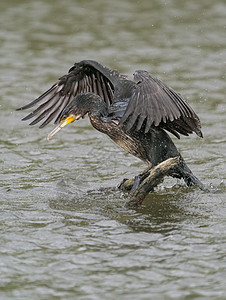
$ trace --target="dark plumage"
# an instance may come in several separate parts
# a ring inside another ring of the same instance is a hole
[[[22,110],[38,105],[38,106],[33,112],[26,116],[23,120],[34,119],[29,125],[33,125],[43,120],[43,123],[39,126],[42,128],[53,120],[60,125],[50,133],[49,138],[67,124],[88,114],[92,125],[98,130],[106,134],[125,150],[149,164],[153,166],[171,157],[180,156],[181,162],[179,167],[175,172],[171,174],[174,177],[183,178],[188,185],[197,184],[201,185],[200,181],[195,177],[185,163],[170,137],[165,130],[169,131],[177,137],[180,138],[179,134],[188,135],[194,132],[202,138],[200,120],[188,103],[183,99],[181,95],[166,85],[159,79],[153,76],[146,71],[135,71],[134,76],[134,81],[128,80],[126,76],[120,75],[117,71],[109,69],[94,61],[89,60],[85,60],[75,64],[69,71],[67,75],[62,76],[50,89],[32,102],[20,108]]]

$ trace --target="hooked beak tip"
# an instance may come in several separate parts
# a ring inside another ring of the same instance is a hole
[[[50,141],[50,140],[53,136],[54,135],[58,132],[64,127],[75,120],[76,119],[74,115],[70,115],[70,116],[65,119],[66,120],[61,121],[59,125],[52,130],[48,135],[46,139],[48,140],[46,141]]]

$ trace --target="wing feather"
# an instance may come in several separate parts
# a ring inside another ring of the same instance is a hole
[[[59,80],[49,89],[40,96],[30,103],[18,109],[19,110],[24,110],[35,106],[39,106],[34,111],[22,119],[27,120],[36,117],[30,124],[33,125],[44,119],[45,120],[40,127],[42,128],[49,123],[55,118],[55,122],[59,122],[59,117],[66,106],[72,101],[74,97],[80,93],[91,92],[98,95],[106,102],[108,106],[112,103],[114,92],[114,86],[119,75],[116,71],[107,68],[94,61],[86,60],[74,64],[67,74],[59,78]],[[113,72],[115,76],[112,76]]]
[[[137,83],[124,114],[120,120],[120,125],[124,124],[126,129],[129,130],[134,126],[137,131],[141,130],[143,129],[146,134],[152,126],[159,126],[171,132],[178,137],[178,133],[185,135],[195,132],[198,136],[202,137],[201,126],[200,120],[189,104],[183,99],[181,95],[165,84],[159,79],[144,71],[135,71],[135,78]]]
[[[64,107],[68,104],[69,100],[69,98],[65,96],[61,101],[61,102],[58,101],[57,105],[54,105],[52,110],[50,111],[49,112],[48,116],[44,122],[38,127],[41,128],[42,128],[52,121],[55,117],[59,115],[59,111],[60,111],[62,107]]]

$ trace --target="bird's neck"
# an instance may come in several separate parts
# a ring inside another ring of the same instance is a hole
[[[89,108],[88,115],[91,116],[98,118],[99,118],[103,117],[107,115],[107,105],[103,100],[98,97],[91,100],[89,104]]]

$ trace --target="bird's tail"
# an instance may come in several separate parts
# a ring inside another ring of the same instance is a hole
[[[186,164],[182,156],[180,156],[180,163],[178,168],[170,175],[177,178],[183,178],[187,186],[192,186],[196,185],[197,186],[201,189],[204,190],[204,186],[200,180],[195,176]]]

